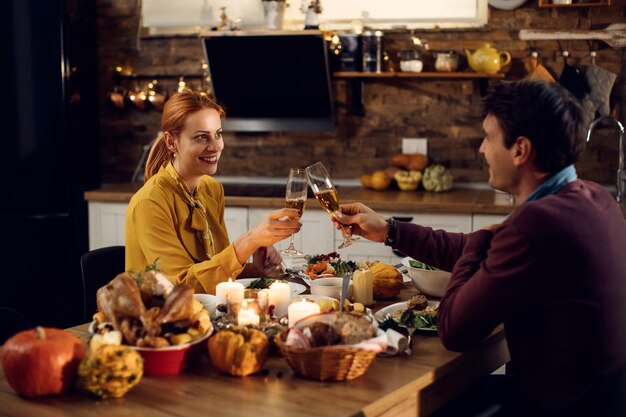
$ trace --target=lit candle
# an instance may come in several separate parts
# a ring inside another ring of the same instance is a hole
[[[216,290],[217,304],[226,304],[227,300],[227,294],[234,291],[240,294],[242,299],[244,294],[244,285],[240,283],[232,281],[232,278],[229,278],[228,282],[217,283]]]
[[[291,294],[291,289],[288,283],[280,282],[276,281],[270,285],[269,290],[269,305],[274,305],[274,315],[277,317],[282,317],[287,315]]]
[[[237,318],[237,322],[239,326],[253,325],[259,325],[260,321],[260,316],[251,308],[247,308],[247,301],[244,300],[238,314]]]
[[[320,307],[317,303],[313,302],[309,302],[304,299],[300,302],[293,303],[288,306],[288,317],[289,325],[292,326],[298,321],[303,318],[316,314],[320,314]]]

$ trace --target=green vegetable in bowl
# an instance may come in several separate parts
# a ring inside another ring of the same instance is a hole
[[[247,288],[252,289],[264,289],[269,288],[269,287],[275,280],[275,279],[267,277],[264,277],[253,280]]]
[[[335,270],[335,274],[340,277],[349,272],[353,272],[358,269],[355,262],[353,261],[347,261],[339,260],[335,262],[331,262],[331,264]]]
[[[430,313],[426,311],[419,311],[415,313],[413,320],[413,325],[415,328],[428,329],[436,329],[437,316]]]
[[[423,310],[424,311],[419,311],[407,309],[402,314],[399,320],[399,324],[406,327],[410,327],[418,329],[436,329],[437,325],[437,318],[436,314]]]
[[[409,265],[414,268],[428,270],[437,270],[437,268],[431,266],[425,263],[415,260],[411,259],[410,261],[409,259]]]

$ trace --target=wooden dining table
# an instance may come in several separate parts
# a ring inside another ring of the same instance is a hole
[[[153,377],[146,377],[122,398],[99,400],[79,392],[29,399],[20,398],[7,383],[4,374],[0,374],[0,414],[19,417],[96,416],[151,416],[203,416],[211,415],[223,417],[264,416],[341,416],[345,417],[370,416],[392,417],[427,416],[510,360],[503,329],[500,325],[484,340],[473,349],[464,353],[452,352],[444,348],[436,333],[416,331],[413,337],[413,351],[411,355],[402,354],[390,357],[377,357],[364,375],[352,381],[334,382],[322,382],[304,379],[294,374],[284,358],[272,355],[259,373],[245,377],[234,377],[220,373],[212,366],[208,357],[178,375]],[[389,304],[409,299],[416,291],[409,282],[396,298],[372,306],[373,312]],[[86,341],[89,336],[87,323],[66,330]]]

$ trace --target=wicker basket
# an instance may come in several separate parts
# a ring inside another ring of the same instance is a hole
[[[365,373],[376,356],[377,352],[358,348],[348,345],[339,345],[308,348],[286,345],[285,342],[289,329],[285,329],[276,335],[275,342],[288,363],[296,374],[305,378],[323,381],[335,381],[352,380],[361,376]]]

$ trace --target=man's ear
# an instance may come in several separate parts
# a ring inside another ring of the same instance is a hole
[[[513,145],[513,161],[516,166],[520,166],[530,162],[534,162],[534,151],[531,140],[524,136],[518,137]]]

